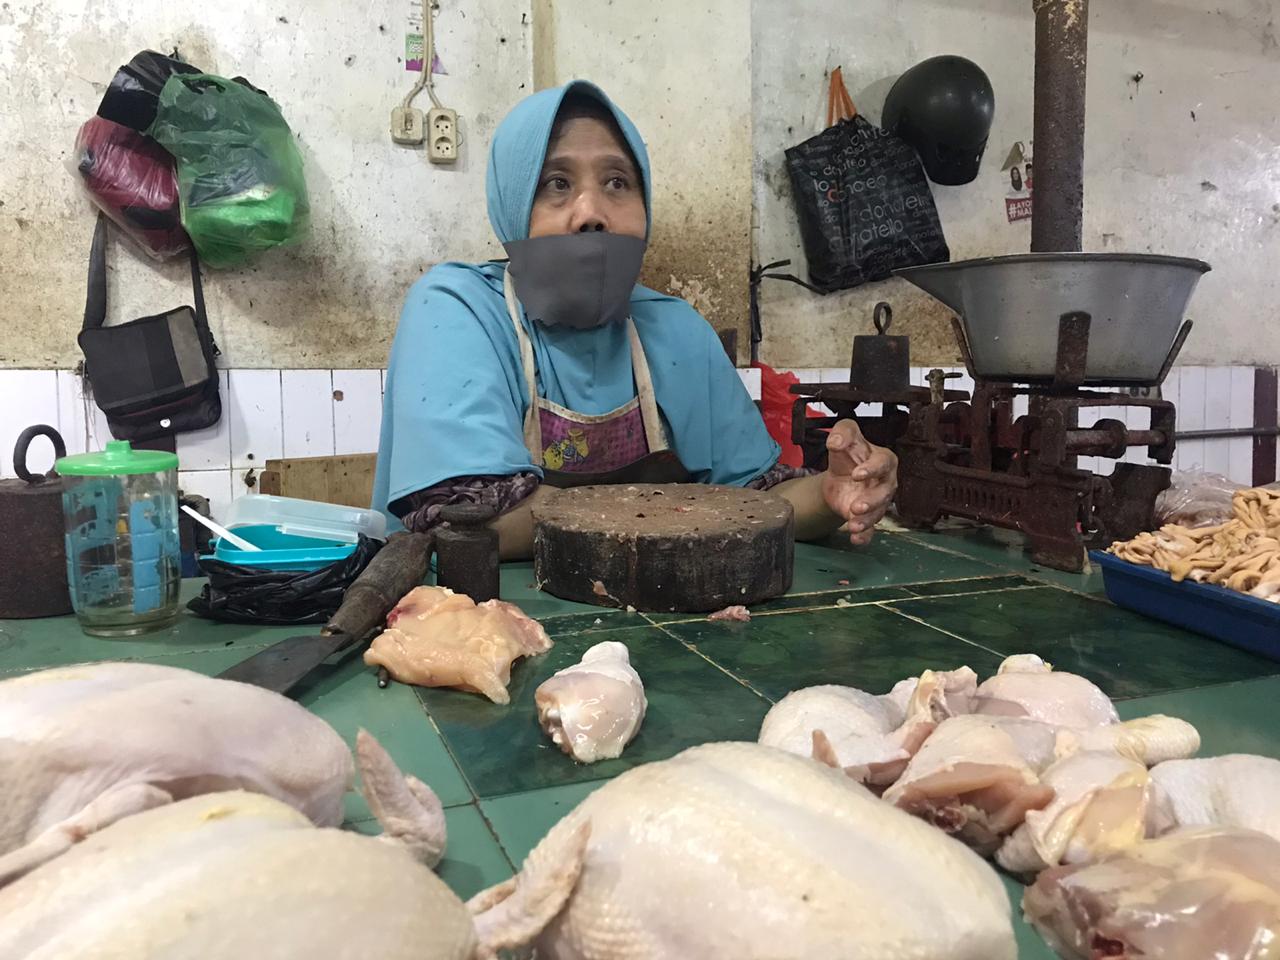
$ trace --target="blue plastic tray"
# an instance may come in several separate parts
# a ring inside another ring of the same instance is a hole
[[[246,525],[236,527],[233,532],[238,536],[262,549],[258,551],[244,551],[219,539],[214,541],[215,548],[212,557],[225,562],[277,571],[311,571],[344,559],[355,551],[356,544],[325,540],[281,533],[276,527],[268,525]],[[211,558],[207,555],[201,559]]]
[[[1090,558],[1101,567],[1107,596],[1115,604],[1180,627],[1207,635],[1228,644],[1280,661],[1280,603],[1274,603],[1214,585],[1203,584],[1188,580],[1175,583],[1167,572],[1128,562],[1101,551],[1091,551]]]

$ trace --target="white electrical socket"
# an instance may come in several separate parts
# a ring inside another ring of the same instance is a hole
[[[416,108],[402,106],[393,109],[391,123],[391,135],[394,142],[409,145],[422,145],[426,138],[422,111]]]
[[[457,112],[448,108],[438,107],[430,110],[427,116],[426,136],[428,148],[428,157],[431,163],[442,164],[456,162],[458,155],[458,143]]]

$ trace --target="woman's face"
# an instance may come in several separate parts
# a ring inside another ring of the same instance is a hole
[[[559,136],[550,144],[540,176],[529,223],[529,238],[579,232],[600,231],[642,238],[646,236],[647,220],[642,183],[628,150],[609,126],[596,118],[571,118],[563,124]]]

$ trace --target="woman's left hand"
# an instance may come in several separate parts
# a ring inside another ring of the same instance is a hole
[[[851,543],[864,546],[872,540],[876,523],[884,516],[896,491],[897,457],[891,450],[870,444],[863,435],[857,423],[851,420],[840,420],[830,431],[827,440],[829,467],[822,477],[822,491],[828,507],[847,522]]]

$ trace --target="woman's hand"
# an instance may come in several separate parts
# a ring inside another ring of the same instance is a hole
[[[851,542],[856,545],[865,545],[871,541],[876,523],[884,516],[896,491],[897,457],[891,450],[870,444],[853,420],[840,420],[829,432],[827,442],[829,466],[822,476],[822,490],[827,506],[847,523]]]

